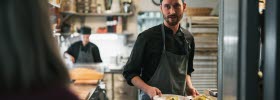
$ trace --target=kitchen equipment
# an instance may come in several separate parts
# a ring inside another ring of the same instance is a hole
[[[110,10],[112,5],[112,0],[104,0],[105,8],[105,10]]]
[[[160,0],[152,0],[153,4],[155,4],[157,6],[161,5],[160,4]]]
[[[214,96],[212,97],[217,97],[218,95],[218,90],[216,89],[208,89],[209,93],[209,95]]]
[[[121,9],[120,8],[120,1],[118,0],[113,0],[111,8],[111,11],[114,13],[120,13]]]
[[[96,13],[101,14],[102,12],[102,8],[101,4],[97,4],[97,8]]]
[[[92,7],[92,0],[77,0],[76,5],[76,9],[78,13],[92,13],[92,9],[95,7]]]
[[[74,64],[71,68],[73,69],[74,68],[87,68],[95,70],[101,73],[105,73],[104,72],[105,65],[101,64],[92,63],[88,64],[85,64],[78,63]]]
[[[97,85],[96,89],[92,90],[88,95],[86,99],[87,100],[109,100],[106,94],[106,92],[105,83],[101,81],[99,81],[98,83],[98,87]]]
[[[75,7],[76,1],[74,0],[64,0],[61,2],[62,8],[61,6],[61,11],[68,12],[76,12],[76,5]]]
[[[124,13],[128,13],[131,12],[131,2],[123,2],[123,9]]]

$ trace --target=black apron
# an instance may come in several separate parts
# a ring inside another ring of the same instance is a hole
[[[79,51],[79,53],[76,63],[93,63],[94,61],[93,55],[92,53],[92,49],[90,46],[89,50],[85,51],[83,51],[81,50],[82,46],[81,44]]]
[[[164,26],[162,23],[162,29],[161,27],[163,39],[163,49],[160,61],[158,66],[154,74],[147,83],[149,85],[158,88],[162,93],[163,94],[168,94],[185,95],[186,87],[186,78],[188,66],[189,48],[189,42],[185,43],[185,47],[187,51],[187,54],[185,55],[179,55],[166,51],[165,40],[165,35]],[[147,94],[142,91],[141,90],[139,96],[140,100],[150,100],[150,98]],[[185,39],[186,41],[186,36]]]

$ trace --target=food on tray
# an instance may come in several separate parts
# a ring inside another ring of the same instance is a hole
[[[193,99],[196,100],[210,100],[206,97],[208,96],[202,95],[198,96],[197,96]]]
[[[179,100],[178,96],[168,96],[167,95],[166,100]]]
[[[192,100],[190,99],[189,99],[186,97],[178,95],[168,94],[162,94],[162,96],[157,96],[153,97],[153,100]]]

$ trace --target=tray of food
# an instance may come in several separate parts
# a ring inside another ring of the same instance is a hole
[[[185,96],[187,97],[178,95],[170,94],[163,94],[160,96],[155,96],[154,95],[153,100],[192,100],[192,96]]]
[[[189,96],[183,96],[171,94],[162,94],[162,96],[155,96],[154,95],[153,100],[213,100],[207,96],[203,95],[200,95],[195,97]]]

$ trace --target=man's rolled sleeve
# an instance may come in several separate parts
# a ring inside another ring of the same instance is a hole
[[[132,50],[130,57],[127,62],[125,66],[124,65],[123,75],[129,85],[133,86],[133,84],[131,82],[132,78],[136,76],[140,76],[141,72],[141,70],[143,66],[141,66],[143,62],[142,62],[144,58],[143,58],[145,47],[146,41],[144,37],[140,34],[137,38],[137,39]]]
[[[95,48],[94,46],[92,53],[94,58],[94,62],[98,63],[102,62],[102,59],[101,59],[99,50],[97,46]]]
[[[194,70],[193,65],[194,54],[195,50],[195,45],[194,40],[192,37],[191,44],[191,48],[189,58],[188,66],[188,70],[187,74],[191,76],[191,74]]]
[[[67,53],[73,56],[74,56],[75,59],[74,46],[74,44],[70,45],[71,46],[67,49],[68,50],[63,53]]]

